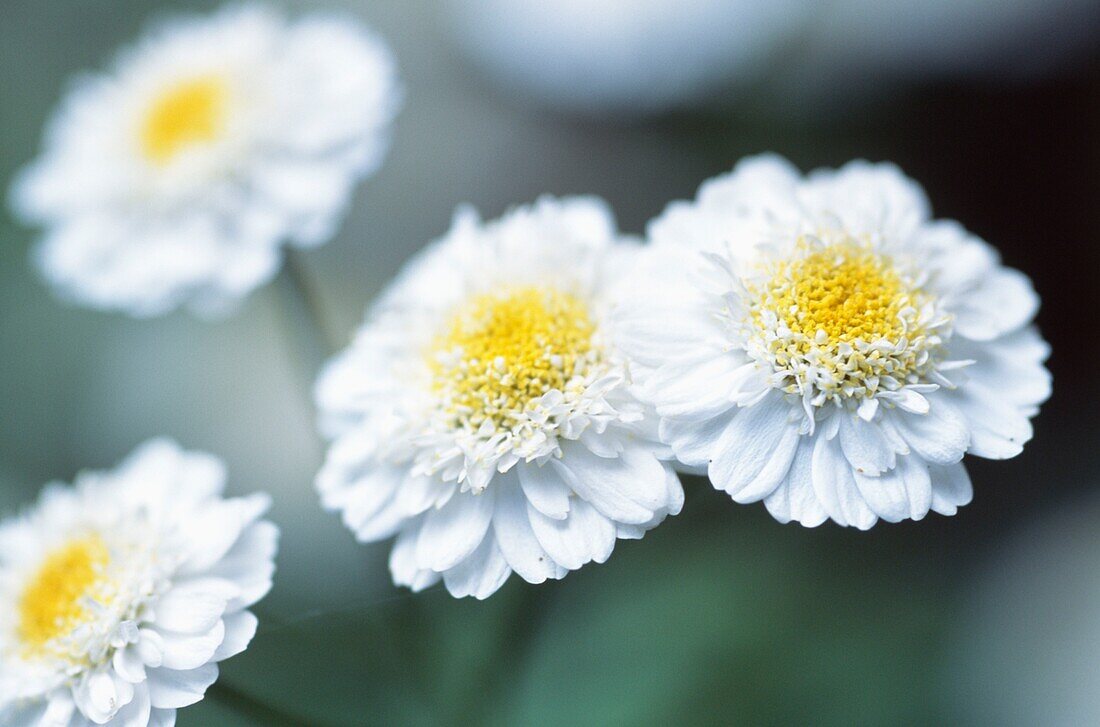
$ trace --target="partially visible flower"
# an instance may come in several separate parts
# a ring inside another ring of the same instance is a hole
[[[184,305],[201,314],[220,313],[278,272],[283,242],[302,247],[322,244],[332,236],[355,182],[377,169],[387,145],[388,127],[399,103],[393,59],[380,41],[349,19],[312,15],[291,23],[258,5],[228,7],[210,17],[180,19],[153,29],[137,46],[121,51],[109,72],[82,77],[75,83],[49,127],[42,156],[23,173],[13,189],[13,205],[20,217],[47,228],[35,256],[41,272],[62,296],[87,306],[151,317]]]
[[[492,79],[518,94],[562,110],[592,114],[657,113],[677,108],[722,105],[748,97],[776,108],[840,105],[905,81],[982,76],[1024,78],[1041,74],[1092,50],[1100,25],[1100,5],[1093,0],[921,0],[771,0],[540,0],[447,0],[458,45]]]
[[[766,156],[745,161],[729,174],[704,183],[695,202],[676,203],[649,226],[650,247],[631,296],[617,310],[616,340],[632,360],[639,393],[660,414],[660,434],[686,466],[707,470],[713,485],[743,503],[762,500],[776,519],[814,526],[827,519],[865,529],[879,520],[921,519],[930,509],[949,516],[972,499],[971,483],[961,461],[965,452],[996,459],[1016,456],[1033,434],[1029,420],[1049,394],[1048,347],[1031,323],[1040,302],[1025,275],[1002,266],[994,249],[953,222],[932,220],[922,190],[892,166],[854,162],[838,171],[819,171],[804,179],[784,160]]]
[[[596,199],[544,199],[485,224],[471,211],[460,211],[450,232],[411,262],[370,313],[351,347],[327,366],[316,387],[323,429],[334,440],[316,482],[325,508],[342,511],[345,523],[362,542],[398,536],[389,561],[395,582],[419,591],[442,579],[453,596],[489,597],[513,571],[534,584],[609,557],[617,538],[638,538],[682,506],[683,493],[675,474],[660,458],[671,456],[657,442],[652,419],[629,392],[630,370],[604,334],[611,290],[625,277],[636,246],[618,238],[609,211]]]
[[[272,523],[259,519],[270,504],[266,495],[222,499],[225,474],[222,463],[210,455],[185,452],[168,440],[153,440],[141,446],[113,471],[83,473],[72,487],[56,484],[46,487],[35,509],[0,524],[0,725],[70,725],[111,724],[135,727],[172,725],[177,709],[198,702],[218,675],[218,662],[244,651],[256,631],[257,619],[248,609],[270,590],[278,532]]]
[[[521,94],[560,108],[591,113],[652,113],[709,100],[726,85],[756,81],[802,23],[804,0],[694,0],[541,0],[449,0],[453,26],[462,49],[491,77]]]

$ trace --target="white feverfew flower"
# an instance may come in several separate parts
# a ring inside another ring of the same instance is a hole
[[[168,727],[174,723],[177,709],[198,702],[218,675],[218,663],[243,651],[254,635],[258,620],[248,609],[270,590],[278,532],[272,523],[259,519],[270,504],[266,495],[222,499],[225,471],[220,461],[209,455],[184,451],[168,440],[153,440],[141,446],[113,471],[82,473],[73,486],[48,485],[34,509],[0,524],[0,725],[82,727],[98,724]]]
[[[610,293],[632,263],[637,246],[617,238],[610,212],[596,199],[544,199],[485,224],[471,210],[460,210],[449,233],[414,259],[372,310],[351,347],[327,366],[316,389],[323,430],[334,440],[316,482],[325,508],[342,512],[344,521],[362,542],[397,536],[389,562],[395,583],[420,591],[442,578],[452,595],[485,598],[497,591],[513,570],[530,583],[539,583],[609,557],[617,538],[637,538],[682,507],[683,491],[667,460],[671,454],[656,442],[655,421],[629,392],[630,371],[604,335]]]
[[[1002,266],[994,249],[953,222],[932,219],[922,190],[892,165],[855,162],[838,171],[820,171],[803,178],[781,158],[761,157],[744,161],[732,173],[704,183],[695,201],[675,203],[648,228],[651,242],[632,293],[616,314],[615,339],[633,361],[638,394],[660,414],[660,435],[686,467],[707,471],[713,484],[742,504],[762,500],[775,518],[815,527],[826,519],[864,529],[881,520],[922,519],[930,509],[949,516],[972,499],[972,488],[961,458],[967,453],[994,459],[1014,457],[1033,434],[1029,420],[1049,394],[1048,347],[1031,323],[1040,302],[1025,275]]]
[[[42,155],[22,173],[12,191],[13,208],[21,217],[46,229],[34,255],[40,271],[61,296],[86,306],[151,317],[184,305],[202,315],[222,313],[279,270],[282,243],[303,247],[321,244],[332,236],[356,181],[377,169],[387,145],[387,129],[399,103],[393,59],[382,43],[350,19],[313,15],[291,22],[260,6],[233,6],[208,17],[178,19],[152,29],[138,44],[121,52],[108,72],[78,78],[49,126]]]

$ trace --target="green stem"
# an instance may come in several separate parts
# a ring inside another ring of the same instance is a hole
[[[308,377],[311,381],[323,363],[337,349],[327,330],[319,299],[304,267],[295,250],[286,250],[284,263],[277,280],[283,322],[294,348],[296,358],[307,371]]]

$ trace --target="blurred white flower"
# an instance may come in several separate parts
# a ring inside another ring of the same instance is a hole
[[[771,2],[735,0],[449,0],[449,17],[459,46],[490,78],[514,91],[564,110],[599,114],[659,112],[682,106],[713,106],[732,94],[757,94],[779,104],[826,103],[882,91],[881,81],[891,83],[915,79],[980,75],[1016,78],[1048,71],[1067,58],[1092,49],[1100,26],[1100,5],[1093,0],[925,0],[778,0]]]
[[[374,308],[350,348],[328,365],[316,387],[323,429],[334,441],[316,481],[325,508],[342,511],[345,523],[363,542],[398,536],[389,561],[395,582],[420,591],[442,578],[452,595],[485,598],[497,590],[513,570],[533,584],[610,557],[616,538],[638,538],[682,506],[683,492],[672,468],[658,459],[671,454],[656,443],[655,421],[628,392],[629,374],[625,363],[604,337],[608,296],[634,258],[635,245],[618,239],[609,210],[596,199],[543,200],[485,224],[470,210],[459,212],[449,234],[415,258]]]
[[[615,339],[631,359],[641,399],[654,404],[661,418],[660,434],[686,466],[707,470],[714,485],[742,503],[762,500],[776,519],[814,526],[827,519],[864,529],[882,520],[920,519],[930,510],[950,515],[972,498],[971,484],[961,461],[965,452],[988,458],[1014,457],[1033,434],[1029,419],[1049,395],[1048,346],[1030,324],[1040,302],[1025,275],[1000,265],[996,251],[953,222],[932,220],[923,191],[893,166],[855,162],[838,171],[819,171],[804,179],[784,160],[767,156],[744,161],[734,172],[704,183],[695,202],[676,202],[648,227],[651,241],[633,290],[616,314]]]
[[[491,77],[514,90],[555,106],[583,112],[655,112],[702,100],[723,84],[755,79],[800,23],[805,0],[780,0],[757,2],[750,0],[552,0],[450,0],[450,14],[460,47]]]
[[[222,463],[210,455],[185,452],[168,440],[151,440],[135,451],[115,471],[83,473],[72,487],[56,484],[46,487],[35,509],[0,524],[0,725],[172,725],[178,708],[198,702],[218,675],[217,663],[245,650],[255,632],[258,620],[246,609],[264,596],[271,586],[278,532],[273,524],[259,519],[270,503],[265,495],[223,500],[225,473]]]
[[[220,313],[278,272],[283,242],[304,247],[323,243],[334,233],[355,181],[377,169],[387,145],[388,127],[399,103],[393,59],[382,43],[349,19],[312,15],[291,23],[258,5],[229,7],[209,17],[178,19],[153,29],[138,45],[120,52],[110,72],[78,78],[49,127],[42,156],[26,169],[12,189],[16,214],[47,229],[35,256],[42,273],[64,297],[88,306],[150,317],[184,305],[201,314]]]

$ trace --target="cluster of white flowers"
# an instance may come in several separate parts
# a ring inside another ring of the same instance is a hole
[[[930,509],[949,515],[972,498],[963,455],[1014,457],[1031,436],[1030,418],[1050,391],[1046,345],[1031,324],[1039,302],[1025,275],[1001,266],[993,249],[952,222],[931,220],[922,190],[892,166],[857,163],[803,178],[782,159],[761,156],[704,185],[696,202],[674,204],[648,227],[648,245],[619,238],[606,206],[593,199],[541,200],[489,224],[461,211],[450,233],[413,260],[372,310],[352,346],[324,370],[316,391],[325,431],[334,441],[317,482],[325,506],[339,511],[361,541],[397,536],[390,563],[395,581],[418,590],[442,579],[453,595],[487,597],[513,572],[534,583],[609,557],[616,538],[639,536],[681,507],[683,494],[669,467],[708,473],[714,485],[742,503],[763,500],[776,519],[815,526],[827,519],[866,530],[878,520],[921,519]]]
[[[804,177],[783,159],[764,155],[704,184],[695,201],[672,203],[639,241],[619,233],[607,204],[595,198],[542,198],[489,223],[463,207],[447,234],[413,259],[373,307],[351,346],[327,365],[315,386],[322,431],[332,441],[316,482],[325,509],[336,510],[361,542],[395,538],[389,562],[394,582],[418,591],[442,580],[451,595],[487,598],[513,573],[539,584],[610,556],[618,539],[637,539],[684,506],[678,471],[704,474],[738,503],[762,501],[777,521],[855,526],[953,514],[973,496],[963,457],[1012,458],[1032,436],[1030,419],[1049,395],[1048,347],[1032,324],[1039,301],[1025,275],[1002,266],[994,249],[953,222],[934,220],[922,190],[892,165],[859,162]],[[263,9],[248,5],[162,29],[120,59],[113,74],[82,81],[51,129],[49,149],[15,186],[17,207],[49,227],[36,259],[63,294],[89,305],[149,316],[182,305],[209,312],[237,299],[277,270],[280,243],[317,244],[329,238],[354,180],[376,167],[397,96],[391,60],[383,48],[351,22],[312,18],[291,24]],[[278,530],[262,519],[268,497],[222,499],[225,472],[218,460],[155,439],[112,472],[82,474],[74,487],[50,486],[30,512],[0,524],[0,724],[80,727],[91,724],[172,725],[176,709],[199,700],[217,676],[217,663],[244,650],[258,626],[248,609],[270,589]]]

